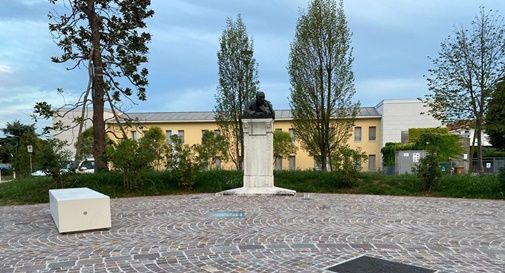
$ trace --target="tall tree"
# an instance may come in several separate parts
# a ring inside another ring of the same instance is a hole
[[[6,146],[8,155],[12,157],[11,162],[18,175],[23,176],[30,174],[30,154],[27,150],[27,145],[32,145],[33,150],[32,157],[34,168],[32,169],[37,169],[39,164],[36,159],[40,151],[40,145],[41,141],[35,132],[35,128],[34,124],[30,125],[23,124],[17,120],[11,123],[7,123],[5,128],[1,129],[6,136],[2,145]]]
[[[230,17],[226,21],[226,27],[220,39],[220,50],[217,54],[218,58],[219,74],[219,84],[217,88],[215,111],[215,118],[222,134],[229,141],[228,152],[229,156],[238,170],[242,168],[244,146],[241,114],[244,107],[248,101],[252,100],[259,88],[259,82],[257,79],[257,66],[256,61],[253,56],[253,41],[247,35],[246,28],[239,14],[234,22]]]
[[[54,35],[57,44],[63,52],[61,56],[51,58],[54,63],[72,62],[71,69],[87,66],[89,75],[89,84],[77,103],[69,105],[70,109],[67,113],[80,107],[84,110],[88,102],[88,96],[91,92],[91,101],[93,109],[93,153],[98,171],[107,169],[107,164],[105,158],[105,138],[104,103],[107,101],[111,110],[116,118],[117,123],[120,124],[117,113],[120,110],[117,103],[124,97],[129,98],[132,94],[134,89],[139,100],[145,100],[148,70],[140,65],[147,62],[148,44],[151,38],[150,34],[142,31],[146,26],[145,20],[153,15],[153,11],[149,9],[150,0],[48,0],[53,4],[59,4],[54,11],[49,13],[49,29]],[[35,114],[45,117],[51,117],[59,112],[52,109],[50,105],[45,102],[38,102],[35,107]],[[84,122],[82,117],[75,120],[77,124]]]
[[[485,125],[485,129],[490,139],[490,141],[494,148],[505,150],[505,78],[497,86],[495,91],[494,91],[491,99],[486,117]]]
[[[340,1],[338,7],[335,0],[313,0],[309,5],[308,10],[299,17],[296,30],[295,38],[291,45],[291,50],[289,58],[289,70],[291,85],[290,103],[293,116],[293,124],[303,148],[318,161],[323,171],[327,169],[328,161],[334,151],[344,147],[349,137],[360,105],[351,101],[355,92],[352,68],[353,57],[352,56],[351,37],[343,7],[343,1]]]
[[[477,140],[478,168],[482,173],[483,169],[481,134],[483,130],[485,116],[492,93],[498,81],[505,76],[505,27],[503,19],[497,12],[490,11],[486,12],[485,8],[481,6],[479,14],[472,22],[470,28],[462,27],[455,30],[454,34],[441,43],[441,49],[436,58],[432,59],[433,68],[429,69],[428,87],[431,92],[422,99],[430,108],[429,112],[436,118],[445,123],[451,123],[468,120],[473,121],[475,132],[472,147]]]

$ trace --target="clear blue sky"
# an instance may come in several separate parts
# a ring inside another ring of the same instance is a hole
[[[147,91],[147,101],[124,105],[130,111],[206,111],[214,108],[217,79],[217,52],[219,48],[218,41],[228,16],[234,18],[240,13],[254,42],[255,57],[259,65],[259,77],[261,89],[265,91],[274,108],[287,110],[290,85],[287,70],[289,47],[293,39],[296,23],[300,10],[307,7],[309,0],[151,0],[155,15],[148,23],[148,31],[153,34],[149,57],[150,84]],[[505,0],[461,0],[457,1],[425,0],[348,0],[343,3],[351,31],[355,58],[353,69],[355,73],[356,99],[364,106],[374,106],[384,99],[416,98],[427,93],[426,81],[423,77],[430,65],[429,56],[436,56],[441,43],[458,27],[467,26],[478,13],[479,6],[498,10],[503,17],[505,10]],[[50,57],[59,53],[48,29],[47,13],[52,7],[47,0],[0,0],[0,128],[5,127],[6,122],[20,120],[25,123],[32,123],[30,116],[35,102],[45,100],[56,106],[73,101],[86,86],[86,70],[66,71],[66,65],[50,63]],[[64,97],[56,93],[57,87],[65,90]]]

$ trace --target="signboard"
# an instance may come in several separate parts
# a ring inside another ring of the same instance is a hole
[[[413,161],[414,163],[418,163],[421,156],[421,154],[419,153],[413,153]]]
[[[33,146],[31,145],[27,145],[27,149],[28,153],[32,153],[33,151]]]
[[[489,169],[492,167],[492,163],[488,162],[487,164],[486,162],[486,168]]]

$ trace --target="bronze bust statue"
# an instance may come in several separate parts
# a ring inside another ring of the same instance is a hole
[[[271,104],[269,101],[265,100],[265,96],[264,92],[257,92],[255,101],[253,100],[247,104],[244,110],[242,118],[251,118],[255,119],[264,118],[270,118],[275,119],[275,113]]]

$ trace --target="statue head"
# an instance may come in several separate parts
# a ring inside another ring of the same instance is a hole
[[[256,100],[258,104],[264,104],[265,100],[265,93],[260,91],[256,93]]]

